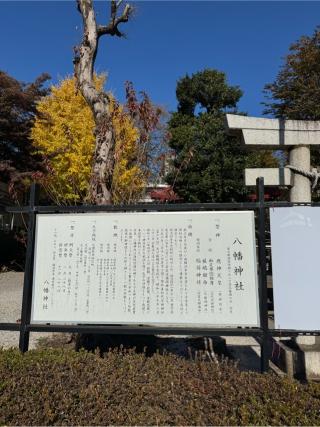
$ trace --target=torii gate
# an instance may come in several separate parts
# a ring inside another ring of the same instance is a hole
[[[290,187],[290,201],[298,203],[311,202],[311,190],[317,186],[320,175],[315,167],[311,171],[310,160],[310,145],[320,145],[320,121],[283,120],[279,119],[257,118],[230,114],[226,114],[227,127],[231,133],[241,134],[245,146],[255,149],[264,149],[289,150],[289,164],[284,168],[267,168],[245,169],[245,182],[247,186],[253,186],[256,182],[256,178],[262,176],[266,186],[286,186]],[[298,345],[309,345],[311,350],[316,343],[320,344],[320,337],[305,336],[295,338]]]
[[[310,163],[310,145],[320,145],[320,121],[283,120],[279,119],[257,118],[231,114],[226,115],[227,126],[231,133],[241,134],[245,146],[256,149],[260,148],[264,149],[289,150],[289,165],[284,168],[267,168],[245,169],[245,182],[247,186],[254,186],[256,182],[256,178],[262,176],[266,186],[286,186],[290,187],[290,202],[311,202],[311,183],[313,190],[316,186],[320,177],[320,175],[315,168],[311,170]]]

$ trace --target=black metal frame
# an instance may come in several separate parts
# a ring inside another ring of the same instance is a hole
[[[140,204],[109,206],[82,205],[78,206],[38,206],[39,187],[35,184],[31,186],[29,206],[17,207],[6,207],[4,212],[29,214],[28,236],[21,315],[21,323],[0,323],[0,330],[15,331],[20,331],[19,347],[22,352],[28,351],[30,332],[60,332],[83,333],[131,334],[135,335],[146,334],[151,335],[158,334],[197,335],[250,336],[257,339],[261,347],[261,372],[265,372],[269,369],[270,339],[277,336],[320,335],[320,331],[307,331],[287,330],[283,331],[274,329],[270,330],[268,326],[267,284],[266,263],[266,216],[266,208],[295,206],[297,205],[320,206],[320,203],[265,202],[264,197],[264,178],[257,178],[257,202],[233,203],[155,204],[146,203]],[[243,327],[235,328],[174,327],[139,325],[115,325],[91,324],[68,325],[34,324],[30,323],[31,312],[34,254],[35,240],[36,218],[37,213],[115,212],[137,212],[164,211],[168,212],[179,211],[207,211],[209,210],[254,210],[257,215],[258,266],[259,288],[260,322],[260,327],[254,328]]]

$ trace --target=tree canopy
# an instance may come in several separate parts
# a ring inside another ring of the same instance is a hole
[[[16,182],[20,174],[41,169],[41,160],[39,157],[32,155],[32,145],[29,139],[30,131],[34,121],[37,102],[44,96],[48,94],[48,90],[44,85],[46,81],[51,77],[47,74],[42,74],[32,83],[27,84],[19,81],[9,75],[3,71],[0,71],[0,169],[2,172],[2,179],[9,181],[14,177]]]
[[[296,42],[291,45],[289,49],[290,53],[285,57],[285,61],[274,82],[270,83],[265,86],[265,93],[268,99],[266,103],[265,114],[271,114],[277,118],[299,120],[320,120],[320,81],[319,77],[320,73],[320,28],[317,28],[311,36],[303,36]]]
[[[67,78],[51,88],[51,95],[42,99],[37,105],[37,117],[31,135],[35,149],[46,160],[47,172],[39,176],[40,180],[50,197],[57,203],[75,203],[82,202],[87,198],[91,175],[95,140],[94,133],[95,124],[92,112],[85,99],[76,87],[76,82],[74,78]],[[112,190],[113,202],[118,203],[125,203],[134,201],[140,196],[146,185],[144,175],[137,162],[139,132],[130,116],[116,101],[110,94],[112,119],[115,136],[115,166],[113,175]],[[103,86],[105,78],[102,74],[94,79],[98,90]]]
[[[274,82],[266,85],[264,91],[268,101],[264,103],[266,107],[264,113],[272,115],[277,118],[293,120],[320,120],[320,47],[320,27],[317,27],[311,36],[303,36],[289,47],[289,54],[285,57],[285,61],[278,74]],[[320,151],[318,146],[311,146],[311,161],[313,166],[320,166]],[[282,161],[285,161],[286,154],[284,153]],[[315,197],[319,198],[319,194]]]
[[[244,170],[252,155],[246,153],[239,139],[226,133],[225,126],[225,112],[237,112],[237,104],[242,94],[240,87],[227,85],[225,73],[212,69],[206,69],[190,76],[186,75],[178,81],[176,92],[178,103],[178,111],[173,114],[168,125],[170,134],[169,145],[175,153],[171,171],[167,178],[176,193],[186,202],[229,202],[243,200],[247,190],[244,185]],[[256,166],[263,167],[266,161],[272,164],[277,163],[270,153],[254,154]]]
[[[51,87],[51,94],[40,101],[37,106],[37,116],[31,132],[31,138],[33,142],[34,151],[46,159],[46,172],[39,177],[41,183],[46,190],[50,198],[58,204],[63,203],[70,203],[82,201],[86,195],[89,183],[94,145],[94,137],[93,133],[94,125],[91,111],[83,97],[76,89],[74,79],[68,78]]]
[[[196,107],[199,106],[208,113],[218,113],[227,108],[235,109],[238,102],[242,95],[241,89],[237,86],[229,86],[226,81],[226,77],[224,73],[213,69],[207,69],[194,74],[190,77],[187,75],[178,81],[176,91],[177,98],[179,103],[177,110],[183,114],[193,115]]]

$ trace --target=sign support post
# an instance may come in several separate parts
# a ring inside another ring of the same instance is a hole
[[[265,231],[266,227],[265,218],[264,189],[264,177],[259,177],[256,181],[256,187],[259,205],[258,216],[258,248],[259,272],[260,316],[260,321],[263,334],[262,333],[261,350],[261,372],[267,372],[269,367],[269,351],[268,322],[267,286],[266,259],[266,246]]]
[[[39,187],[37,184],[33,183],[30,190],[29,207],[29,218],[28,227],[27,244],[25,268],[22,303],[21,321],[19,341],[19,348],[22,353],[28,351],[29,343],[29,337],[30,333],[27,327],[30,322],[32,299],[33,264],[35,239],[36,217],[35,207],[38,203],[39,193]]]

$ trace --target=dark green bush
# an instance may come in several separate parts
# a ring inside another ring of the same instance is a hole
[[[105,354],[104,358],[82,351],[52,349],[31,351],[22,356],[17,350],[0,350],[0,425],[220,425],[319,425],[320,417],[320,384],[302,385],[297,382],[279,378],[273,374],[263,375],[251,372],[240,372],[233,363],[223,360],[219,363],[187,360],[170,355],[155,355],[151,357],[131,352],[121,352],[113,351]]]

